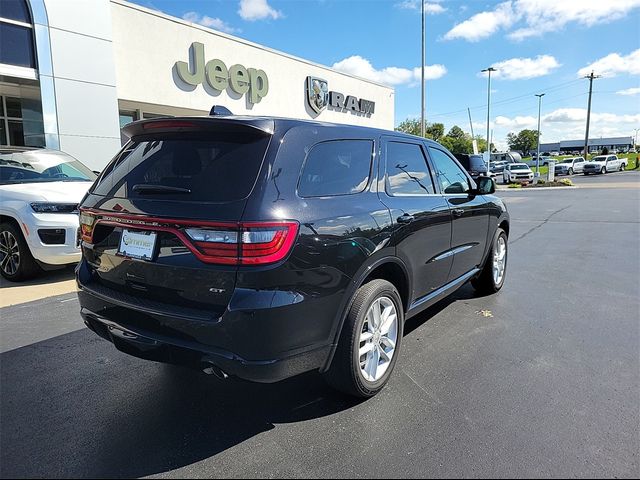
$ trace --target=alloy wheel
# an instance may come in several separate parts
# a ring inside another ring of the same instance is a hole
[[[506,258],[507,250],[506,241],[504,237],[500,236],[497,241],[493,256],[493,277],[495,285],[500,285],[503,279],[506,265]]]
[[[19,247],[16,237],[10,232],[6,230],[0,232],[0,267],[5,274],[9,276],[14,276],[17,272],[20,266],[20,254]]]
[[[396,349],[398,330],[398,317],[395,304],[389,297],[383,296],[378,298],[372,303],[367,312],[360,335],[358,357],[361,374],[366,381],[373,382],[380,380],[388,369]]]

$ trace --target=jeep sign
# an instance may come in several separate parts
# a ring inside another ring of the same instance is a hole
[[[267,75],[263,70],[245,67],[239,64],[235,64],[228,68],[222,60],[216,59],[209,60],[205,65],[204,44],[195,41],[191,46],[193,65],[190,66],[187,62],[179,61],[175,63],[175,69],[178,77],[188,85],[196,86],[206,81],[211,88],[220,91],[226,90],[228,87],[237,94],[243,95],[247,94],[250,102],[254,104],[259,103],[269,92],[269,83]]]

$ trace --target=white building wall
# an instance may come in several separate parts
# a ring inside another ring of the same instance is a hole
[[[182,108],[207,113],[213,104],[226,106],[235,114],[266,115],[318,120],[394,129],[394,89],[361,79],[224,34],[119,0],[112,0],[111,9],[118,97],[122,103],[133,104],[137,103]],[[175,61],[189,61],[189,48],[194,41],[204,44],[205,60],[220,59],[229,67],[235,64],[266,71],[269,81],[269,94],[253,106],[247,99],[227,90],[220,92],[201,86],[188,88],[174,73]],[[329,89],[375,102],[375,113],[368,117],[327,108],[318,115],[314,114],[305,101],[305,80],[308,75],[319,77],[328,81]]]
[[[55,95],[59,148],[77,158],[92,169],[101,170],[120,147],[120,141],[115,69],[112,38],[111,9],[109,0],[45,0],[48,22],[50,47],[51,51],[52,91],[45,95]]]

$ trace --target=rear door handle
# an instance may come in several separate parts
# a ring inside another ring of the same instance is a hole
[[[464,213],[464,209],[454,209],[452,212],[455,217],[461,217]]]
[[[413,215],[407,214],[406,213],[396,219],[398,223],[408,224],[414,221],[415,217]]]

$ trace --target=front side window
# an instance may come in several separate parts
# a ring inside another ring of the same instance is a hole
[[[429,147],[429,153],[437,173],[436,176],[442,192],[446,194],[460,194],[467,193],[470,189],[469,181],[462,169],[458,166],[452,158],[443,151],[436,148]]]
[[[432,180],[430,175],[425,157],[421,146],[416,144],[396,142],[388,142],[386,149],[386,191],[392,196],[408,196],[434,194],[435,192]]]
[[[373,142],[369,140],[339,140],[320,143],[314,146],[308,154],[303,166],[298,185],[298,194],[302,197],[312,197],[346,195],[362,192],[366,187],[369,181],[373,148]]]

